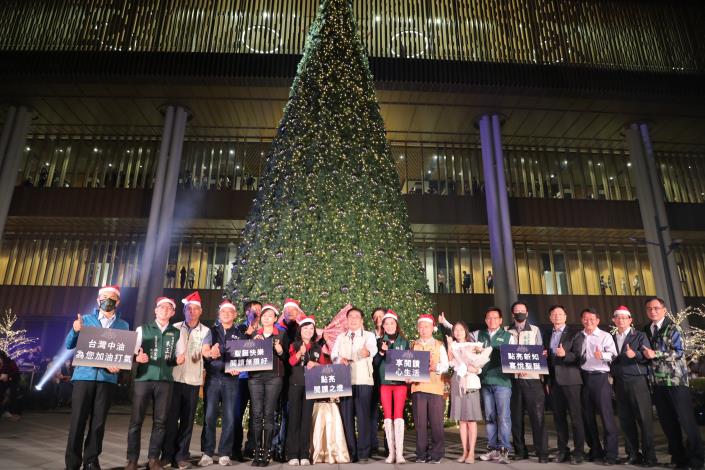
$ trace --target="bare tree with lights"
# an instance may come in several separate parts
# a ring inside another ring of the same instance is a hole
[[[0,316],[0,349],[6,352],[9,357],[15,360],[21,356],[30,352],[33,348],[37,338],[27,337],[25,329],[16,329],[15,324],[17,320],[17,316],[13,314],[11,309],[6,309]]]

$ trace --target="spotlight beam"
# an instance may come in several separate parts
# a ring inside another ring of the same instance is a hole
[[[60,351],[55,355],[50,367],[48,367],[45,373],[35,387],[36,390],[40,391],[46,383],[48,381],[55,375],[56,371],[60,369],[65,360],[72,356],[73,356],[75,349],[65,349],[63,346]]]

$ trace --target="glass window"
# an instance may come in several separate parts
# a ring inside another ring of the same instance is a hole
[[[566,259],[563,253],[559,248],[552,251],[553,257],[553,268],[555,276],[556,292],[559,295],[566,295],[570,293],[568,287],[569,283],[566,263]]]

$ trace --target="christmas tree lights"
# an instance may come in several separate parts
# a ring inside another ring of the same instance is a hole
[[[430,312],[432,304],[420,261],[413,246],[413,238],[378,103],[366,54],[359,37],[349,0],[324,0],[312,25],[284,113],[267,158],[266,169],[245,227],[234,278],[224,293],[236,300],[253,299],[278,303],[288,296],[299,298],[305,311],[327,322],[344,304],[353,303],[369,313],[376,306],[389,307],[400,313],[406,332],[413,335],[417,314]]]

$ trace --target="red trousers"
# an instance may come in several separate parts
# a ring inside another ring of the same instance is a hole
[[[383,385],[380,386],[380,397],[382,405],[384,419],[395,419],[404,418],[403,413],[407,395],[408,387],[406,384],[396,385]]]

